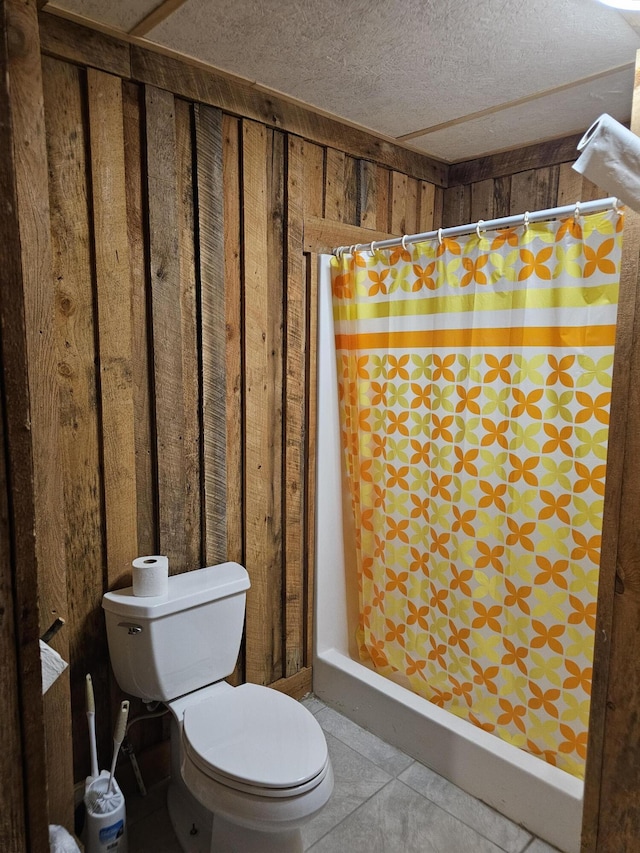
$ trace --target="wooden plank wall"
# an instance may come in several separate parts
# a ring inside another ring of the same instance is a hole
[[[0,0],[0,197],[0,264],[3,271],[0,292],[0,393],[2,397],[4,474],[8,483],[7,503],[3,508],[2,596],[0,603],[2,654],[2,713],[5,726],[16,726],[3,735],[3,745],[15,759],[18,746],[23,761],[6,776],[3,758],[3,793],[7,793],[8,814],[0,823],[0,847],[7,849],[45,849],[48,822],[69,823],[73,814],[72,764],[69,749],[60,752],[59,743],[70,743],[71,721],[68,672],[61,675],[43,697],[38,639],[57,616],[67,613],[66,578],[61,506],[62,472],[59,457],[59,395],[55,343],[46,147],[43,131],[44,118],[38,23],[34,0]],[[69,647],[67,632],[60,632],[50,643],[66,658]],[[13,655],[5,646],[13,640]],[[16,808],[23,797],[22,815]],[[17,670],[20,674],[18,685],[13,682]]]
[[[0,731],[0,796],[4,806],[0,822],[0,844],[3,849],[10,849],[15,844],[18,849],[26,849],[28,833],[28,816],[23,791],[15,783],[16,768],[23,767],[23,752],[20,693],[20,683],[18,655],[19,638],[13,609],[8,607],[0,621],[0,653],[4,662],[2,689],[0,696],[0,709],[5,723]],[[11,532],[10,519],[10,497],[7,480],[4,417],[0,418],[0,601],[10,602],[15,596],[10,553]],[[0,417],[5,407],[4,401],[0,399]]]
[[[153,86],[153,62],[144,61],[145,83],[128,80],[122,57],[108,40],[105,61],[116,73],[53,56],[49,38],[43,68],[53,254],[54,327],[61,396],[59,456],[63,466],[67,615],[72,697],[74,776],[80,781],[89,769],[84,704],[84,674],[91,671],[96,691],[100,754],[107,755],[111,729],[108,711],[120,699],[109,673],[101,598],[104,591],[129,584],[130,560],[142,553],[167,553],[173,574],[233,558],[247,566],[251,579],[243,653],[233,679],[268,684],[300,696],[311,688],[314,529],[315,349],[317,282],[315,266],[304,249],[305,220],[326,222],[330,231],[353,226],[394,233],[424,229],[439,223],[443,189],[423,178],[434,171],[426,159],[418,176],[409,174],[333,146],[170,92],[163,73]],[[166,732],[161,723],[151,721],[132,730],[136,750],[150,753]]]
[[[450,186],[444,190],[442,221],[443,227],[512,215],[556,206],[588,201],[607,196],[599,188],[570,168],[575,159],[575,142],[571,137],[562,147],[555,143],[536,146],[537,160],[532,164],[526,149],[453,166],[451,170]]]

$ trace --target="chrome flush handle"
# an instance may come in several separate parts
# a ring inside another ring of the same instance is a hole
[[[120,622],[117,627],[123,627],[128,629],[128,634],[131,635],[139,634],[143,631],[143,627],[137,624],[128,622]]]

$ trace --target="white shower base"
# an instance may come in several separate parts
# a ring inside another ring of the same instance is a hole
[[[583,782],[478,728],[383,677],[354,659],[349,626],[356,624],[355,598],[347,580],[343,530],[349,527],[343,524],[337,393],[328,261],[326,257],[320,259],[320,287],[317,468],[318,472],[316,554],[316,651],[313,670],[313,691],[325,702],[363,727],[406,752],[458,786],[566,853],[579,853],[583,797]]]

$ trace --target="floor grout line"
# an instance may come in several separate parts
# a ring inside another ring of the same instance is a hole
[[[389,785],[394,781],[398,781],[393,776],[376,791],[364,800],[354,809],[346,815],[337,823],[321,836],[314,841],[311,847],[305,849],[305,853],[313,850],[313,847],[339,827],[348,819],[354,815],[364,806],[376,797]]]
[[[344,738],[334,732],[324,728],[319,720],[318,721],[326,735],[330,734],[338,740],[382,770],[394,778],[405,772],[416,761],[413,757],[396,747],[394,747],[372,732],[356,723],[352,721],[342,713],[326,705],[327,709],[350,722],[355,727],[366,734],[386,745],[392,747],[396,753],[410,759],[410,764],[403,768],[397,773],[392,773],[386,766],[362,751]]]
[[[489,842],[504,853],[510,853],[507,849],[503,847],[497,842],[469,823],[463,818],[449,810],[447,807],[437,802],[402,780],[398,778],[397,780],[409,790],[422,797],[434,806],[447,814],[459,823],[463,824],[477,835]],[[535,838],[525,828],[519,827],[530,836],[521,850],[517,851],[511,851],[511,853],[525,853],[526,850]],[[500,819],[507,821],[516,826],[510,819],[501,814],[478,798],[474,798],[496,813]],[[421,762],[413,762],[419,764]]]

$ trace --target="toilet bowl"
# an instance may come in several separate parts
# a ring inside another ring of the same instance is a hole
[[[178,776],[184,783],[180,790],[169,794],[172,821],[183,846],[192,853],[209,850],[249,853],[296,853],[302,849],[300,827],[324,807],[333,790],[333,775],[323,732],[314,717],[300,703],[274,690],[254,684],[245,684],[235,688],[223,682],[169,703],[179,742],[176,758],[180,766]],[[202,823],[202,814],[189,803],[190,796],[213,817],[212,824]],[[206,833],[211,833],[211,841],[203,840]]]
[[[267,687],[247,683],[234,688],[222,679],[233,670],[241,638],[248,575],[239,564],[228,563],[169,578],[169,593],[156,597],[135,598],[131,588],[105,594],[103,601],[111,660],[118,684],[124,691],[148,701],[164,701],[172,713],[171,738],[172,772],[168,795],[169,816],[184,853],[299,853],[303,850],[301,827],[325,806],[333,790],[333,774],[323,731],[309,710],[291,697]]]

